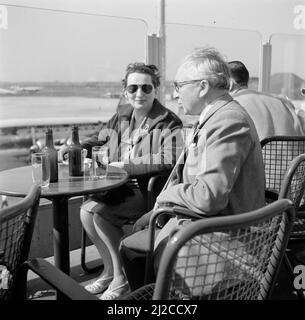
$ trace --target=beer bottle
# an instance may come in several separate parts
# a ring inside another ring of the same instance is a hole
[[[46,141],[45,146],[42,150],[43,153],[47,153],[49,154],[50,174],[50,182],[57,182],[58,180],[58,160],[57,151],[54,146],[53,141],[53,133],[51,128],[48,128],[46,132]]]
[[[72,176],[81,176],[83,175],[82,166],[82,158],[81,160],[82,154],[81,156],[82,147],[79,140],[79,136],[78,127],[76,126],[72,126],[72,141],[69,147],[69,152],[68,150],[69,158],[69,175]]]

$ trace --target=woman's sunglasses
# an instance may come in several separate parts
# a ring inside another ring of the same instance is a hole
[[[142,91],[146,94],[150,94],[152,91],[153,90],[153,86],[149,84],[145,84],[141,85],[131,84],[133,85],[128,85],[126,88],[127,92],[131,94],[135,94],[133,93],[137,92],[138,88],[140,87]]]

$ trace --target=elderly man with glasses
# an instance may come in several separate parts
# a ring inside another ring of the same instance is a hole
[[[191,210],[204,218],[218,215],[222,216],[242,213],[259,208],[265,205],[265,197],[264,192],[265,186],[264,169],[259,139],[253,122],[248,114],[229,94],[229,70],[221,55],[213,48],[202,48],[196,50],[186,57],[177,72],[174,84],[178,99],[186,114],[199,116],[199,124],[188,147],[183,152],[175,168],[176,174],[171,175],[171,180],[157,198],[155,208],[171,204],[181,206]],[[128,280],[131,288],[135,289],[143,284],[143,273],[145,262],[145,250],[147,250],[147,229],[143,230],[148,224],[151,211],[140,218],[133,227],[136,232],[122,241],[120,250]],[[155,253],[160,251],[172,229],[186,222],[172,217],[157,234],[155,242]]]

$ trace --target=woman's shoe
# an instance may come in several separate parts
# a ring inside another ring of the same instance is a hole
[[[106,290],[113,279],[113,277],[108,277],[110,278],[100,278],[96,280],[90,284],[85,286],[85,289],[91,293],[92,294],[99,294],[105,291]]]
[[[99,297],[99,299],[104,300],[113,300],[118,298],[121,296],[130,292],[130,288],[128,283],[127,281],[121,285],[111,289],[111,288],[107,287],[109,288]]]

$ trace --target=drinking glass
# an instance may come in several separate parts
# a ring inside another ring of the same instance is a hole
[[[46,153],[33,153],[31,156],[32,172],[32,176],[33,182],[37,183],[41,186],[43,187],[47,187],[49,186],[50,178],[50,174],[49,155]]]
[[[87,155],[87,151],[86,149],[82,149],[81,154],[81,169],[84,173],[86,171],[85,160]]]
[[[102,177],[106,176],[109,160],[108,151],[108,147],[104,146],[94,146],[92,149],[92,169],[93,177]]]

